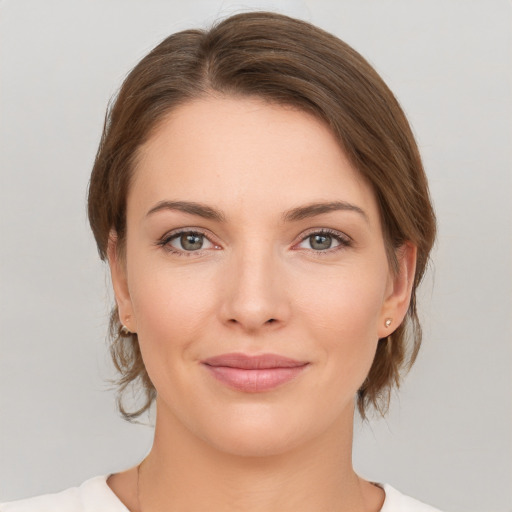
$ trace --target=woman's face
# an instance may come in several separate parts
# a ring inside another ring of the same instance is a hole
[[[389,271],[375,196],[367,183],[356,173],[326,125],[306,113],[254,99],[211,98],[190,102],[172,112],[142,148],[128,198],[126,262],[121,266],[111,257],[114,284],[122,322],[132,331],[137,332],[146,368],[158,394],[158,420],[185,431],[226,452],[251,455],[279,453],[352,423],[354,397],[370,369],[379,337],[387,336],[401,321],[407,307],[409,286]],[[391,327],[385,328],[386,318],[394,318]]]

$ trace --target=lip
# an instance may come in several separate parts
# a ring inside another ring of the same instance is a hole
[[[265,354],[253,356],[240,353],[229,353],[209,358],[201,362],[214,378],[231,388],[248,393],[257,393],[271,390],[280,386],[299,376],[310,363],[293,359],[275,354]]]

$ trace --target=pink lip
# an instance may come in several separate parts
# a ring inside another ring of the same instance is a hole
[[[210,371],[215,378],[230,387],[242,391],[256,393],[270,390],[295,378],[304,370],[309,363],[292,359],[274,354],[264,354],[256,356],[251,356],[239,353],[231,353],[217,356],[201,361],[205,368]]]

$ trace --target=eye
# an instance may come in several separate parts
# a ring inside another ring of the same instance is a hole
[[[334,243],[338,244],[331,235],[327,234],[313,234],[308,237],[307,240],[311,248],[315,250],[323,250],[330,249]]]
[[[328,230],[322,230],[308,234],[296,247],[303,249],[309,249],[317,252],[326,251],[340,247],[345,247],[350,245],[350,240],[346,235]]]
[[[203,234],[197,233],[191,233],[182,233],[176,236],[170,241],[170,245],[178,249],[189,251],[194,251],[202,249],[205,244],[205,241],[208,242]]]
[[[169,251],[179,254],[196,252],[209,249],[217,249],[219,247],[209,240],[205,234],[195,231],[180,231],[165,236],[157,243]]]

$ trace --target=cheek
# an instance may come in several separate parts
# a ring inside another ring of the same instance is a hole
[[[216,299],[213,288],[204,284],[210,282],[198,273],[192,273],[178,269],[171,269],[165,266],[156,267],[137,265],[137,269],[145,269],[131,276],[130,292],[141,349],[150,355],[157,352],[160,359],[166,359],[178,351],[186,351],[204,330],[206,324],[212,320],[212,312]],[[151,352],[147,349],[151,347]]]
[[[314,340],[319,350],[319,354],[329,371],[325,374],[336,379],[340,388],[350,389],[356,391],[366,377],[374,358],[378,340],[378,330],[386,283],[386,275],[378,270],[372,272],[370,265],[366,270],[346,272],[337,272],[336,279],[332,276],[323,280],[316,278],[314,286],[307,286],[307,291],[296,292],[301,298],[300,305],[301,329],[307,331],[310,339]]]
[[[386,275],[378,269],[374,269],[370,265],[359,270],[352,268],[335,269],[327,274],[314,276],[314,278],[306,281],[303,279],[295,290],[298,306],[306,317],[311,319],[312,326],[328,333],[346,333],[351,338],[365,332],[371,333],[372,337],[376,337],[380,312],[383,305],[386,285]]]

